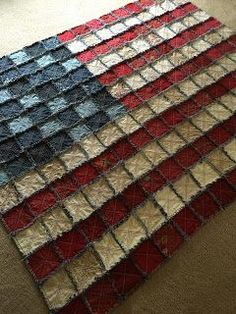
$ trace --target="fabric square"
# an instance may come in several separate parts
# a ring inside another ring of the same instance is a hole
[[[200,188],[191,177],[189,174],[185,174],[178,180],[173,184],[173,186],[175,190],[182,198],[184,202],[189,202],[192,197],[197,194],[200,190]]]
[[[35,171],[33,171],[28,173],[22,177],[16,180],[15,184],[17,190],[23,198],[27,197],[31,195],[35,192],[41,189],[45,186],[45,182],[41,176]]]
[[[124,198],[126,206],[130,209],[131,209],[142,203],[145,199],[145,195],[143,190],[142,189],[137,183],[132,183],[122,194],[122,195]]]
[[[87,154],[88,154],[89,158],[92,158],[96,156],[105,150],[105,147],[100,143],[96,137],[92,134],[84,139],[80,142],[81,147],[84,149]]]
[[[126,116],[119,118],[121,119],[116,120],[116,124],[127,134],[129,134],[133,132],[139,128],[140,127],[138,123],[130,116],[128,115],[124,115]]]
[[[137,153],[137,154],[130,158],[125,162],[125,166],[129,172],[133,175],[134,178],[138,178],[145,173],[151,169],[152,167],[151,163],[149,162],[141,152]]]
[[[159,142],[164,149],[169,153],[172,154],[176,152],[177,150],[185,145],[185,142],[178,136],[176,132],[173,131],[168,134],[160,139]]]
[[[120,222],[127,214],[128,213],[128,209],[125,206],[124,202],[120,196],[118,196],[114,198],[105,203],[100,210],[102,216],[105,221],[111,226],[113,226]]]
[[[103,145],[108,147],[120,138],[121,138],[123,134],[122,133],[119,129],[115,124],[108,124],[97,133],[98,140],[99,139],[102,143]]]
[[[73,145],[73,147],[62,154],[61,153],[60,158],[65,164],[69,171],[75,168],[81,164],[86,160],[86,156],[85,155],[82,151],[80,147],[76,145]]]
[[[3,213],[8,209],[13,207],[14,206],[18,203],[18,198],[16,192],[13,187],[9,184],[6,185],[1,187],[0,188],[0,212]]]
[[[174,217],[174,221],[184,232],[186,234],[190,235],[194,233],[200,226],[200,222],[188,207],[187,207],[182,210]]]
[[[109,173],[106,177],[110,184],[114,190],[116,194],[123,191],[132,181],[132,179],[128,173],[123,166],[118,166],[110,172]]]
[[[82,231],[90,241],[94,241],[101,237],[105,232],[107,228],[102,219],[95,213],[96,214],[92,215],[87,219],[83,221],[80,225],[80,227]]]
[[[230,158],[236,162],[236,139],[234,139],[228,143],[224,146],[224,151],[227,153]]]
[[[235,163],[229,159],[229,157],[221,150],[217,148],[208,155],[207,158],[210,162],[216,169],[222,173],[223,173],[234,167]]]
[[[22,50],[19,51],[14,53],[9,56],[12,61],[16,64],[19,65],[23,63],[28,61],[30,57],[27,54],[27,53]]]
[[[203,161],[192,168],[191,171],[196,180],[199,182],[202,187],[204,187],[218,179],[219,176],[217,172],[205,161]]]

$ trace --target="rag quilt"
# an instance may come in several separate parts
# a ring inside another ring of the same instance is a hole
[[[171,256],[184,240],[213,216],[236,200],[236,37],[230,29],[186,0],[139,0],[101,17],[34,44],[0,59],[0,206],[1,220],[21,253],[27,267],[32,274],[48,306],[49,312],[62,314],[107,313]]]

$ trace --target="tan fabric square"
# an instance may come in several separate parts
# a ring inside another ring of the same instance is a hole
[[[197,23],[199,22],[193,17],[194,16],[189,15],[187,16],[186,17],[182,19],[182,21],[188,28],[196,24]]]
[[[109,182],[114,189],[116,193],[118,193],[124,190],[132,181],[129,174],[128,173],[124,168],[122,165],[120,165],[114,169],[106,176]]]
[[[190,123],[190,122],[186,121],[182,123],[178,125],[177,124],[176,130],[186,141],[190,142],[199,137],[202,133],[194,126]]]
[[[204,161],[200,163],[199,163],[191,169],[191,171],[196,180],[199,182],[202,187],[206,187],[209,184],[215,181],[219,176],[215,170],[205,161]]]
[[[178,136],[176,132],[173,131],[168,134],[160,139],[159,142],[163,148],[167,150],[170,154],[175,153],[179,148],[183,147],[186,143]]]
[[[93,205],[96,207],[99,207],[103,205],[103,203],[104,203],[113,196],[113,192],[112,191],[108,185],[104,178],[99,178],[97,181],[88,186],[84,189],[84,192],[88,198],[88,199],[91,203]]]
[[[65,164],[69,170],[75,169],[76,167],[80,165],[85,161],[86,161],[86,158],[84,154],[81,150],[78,145],[74,145],[73,147],[64,153],[60,156],[61,159]]]
[[[226,26],[224,26],[220,27],[217,31],[224,39],[226,39],[233,35],[234,33],[235,32]]]
[[[225,69],[220,66],[216,64],[213,65],[207,68],[207,73],[212,76],[215,80],[217,80],[225,75],[228,72]]]
[[[126,59],[134,57],[136,54],[135,50],[130,47],[126,46],[123,47],[117,50],[117,53],[124,59]]]
[[[89,249],[86,251],[80,256],[76,259],[71,262],[67,267],[67,268],[75,281],[77,285],[79,292],[81,292],[87,288],[94,282],[96,278],[100,277],[102,275],[102,271],[100,263],[99,263],[94,254],[93,250]]]
[[[230,158],[236,162],[236,139],[231,140],[228,144],[227,143],[224,147],[224,151],[228,154]]]
[[[147,200],[144,205],[138,208],[136,212],[137,216],[139,217],[146,227],[148,231],[149,235],[150,235],[156,230],[165,222],[165,218],[162,214],[159,208],[157,208],[151,200]]]
[[[153,62],[153,67],[160,73],[166,73],[168,72],[174,67],[167,58],[163,58],[159,60],[154,63]]]
[[[152,32],[148,34],[145,37],[145,38],[149,43],[150,44],[153,46],[157,45],[162,42],[162,38]]]
[[[45,186],[45,182],[41,176],[35,171],[30,171],[25,175],[19,178],[15,181],[15,184],[18,191],[24,198],[29,196],[33,194],[34,192],[38,191],[44,187]]]
[[[122,61],[122,58],[116,53],[108,53],[108,54],[100,58],[103,64],[105,64],[108,68]]]
[[[173,186],[178,194],[182,197],[182,199],[186,202],[190,201],[191,198],[199,192],[200,188],[191,177],[189,174],[185,174],[178,180],[173,184]]]
[[[143,148],[143,152],[150,161],[155,165],[159,164],[159,163],[167,157],[167,153],[155,142],[157,141],[154,141],[148,144]]]
[[[207,74],[203,72],[200,72],[200,73],[193,76],[192,78],[199,86],[204,87],[206,86],[214,83],[214,79]]]
[[[108,92],[114,97],[119,99],[123,97],[129,93],[130,93],[131,90],[127,84],[121,79],[117,83],[110,87],[107,87]]]
[[[136,178],[140,177],[142,175],[152,168],[152,166],[150,162],[146,160],[142,153],[140,152],[130,158],[125,162],[125,166],[130,173]]]
[[[15,190],[12,186],[11,184],[7,184],[1,187],[0,188],[0,212],[3,213],[14,206],[18,203],[18,198],[17,194]]]
[[[204,40],[205,40],[214,45],[218,44],[219,43],[222,41],[222,37],[216,32],[210,32],[210,33],[204,36]]]
[[[189,81],[188,79],[183,82],[179,84],[179,89],[188,96],[194,95],[199,89],[199,88],[195,83],[190,80]]]
[[[194,58],[195,57],[199,54],[196,49],[194,49],[191,45],[187,45],[181,48],[180,49],[181,52],[190,59]]]
[[[78,222],[78,221],[86,219],[90,214],[94,212],[94,210],[84,197],[82,193],[80,193],[73,195],[74,196],[68,198],[64,201],[64,205],[67,209],[72,217],[74,222]]]
[[[202,39],[199,39],[197,40],[192,44],[194,48],[201,52],[205,51],[211,47],[211,45],[207,42]]]
[[[55,159],[53,159],[53,160],[44,165],[39,168],[40,172],[44,175],[49,182],[51,182],[57,179],[62,177],[65,174],[66,170],[65,168],[59,160]]]
[[[113,143],[117,141],[118,139],[122,137],[123,133],[119,130],[119,128],[113,123],[107,125],[103,128],[97,133],[97,136],[101,142],[102,142],[104,146],[109,146]]]
[[[148,66],[147,67],[140,71],[140,74],[149,82],[156,80],[156,79],[161,75],[157,73],[152,67]]]
[[[105,148],[92,133],[91,135],[87,137],[80,142],[81,146],[87,153],[90,159],[96,156],[105,150]]]
[[[66,304],[76,293],[76,292],[72,283],[70,279],[66,273],[64,269],[62,269],[51,275],[51,277],[45,281],[41,287],[41,290],[44,295],[45,298],[50,309],[56,309],[60,308]]]
[[[162,96],[159,96],[152,98],[148,103],[151,109],[158,114],[164,111],[170,107],[172,105],[170,101]]]
[[[54,208],[43,216],[43,220],[49,231],[52,238],[55,239],[63,233],[71,229],[72,228],[72,224],[70,220],[67,216],[64,210],[60,207],[55,207],[57,208]]]
[[[166,186],[155,194],[155,198],[158,204],[164,209],[168,216],[169,217],[171,217],[175,215],[184,205],[184,204],[182,201],[169,186]]]
[[[124,78],[124,81],[133,89],[131,90],[136,90],[142,87],[146,84],[146,82],[139,74],[135,73],[131,75]]]
[[[169,61],[175,65],[176,66],[182,65],[182,64],[186,62],[187,58],[187,57],[182,54],[178,51],[174,51],[174,52],[168,55],[168,57]]]
[[[91,33],[90,34],[83,36],[83,42],[88,46],[92,46],[98,44],[101,40],[95,35]]]
[[[98,75],[103,73],[107,71],[107,68],[100,60],[96,59],[91,62],[86,64],[86,66],[91,73],[95,75]]]
[[[107,270],[108,270],[113,266],[119,262],[123,257],[125,257],[124,253],[113,237],[110,233],[106,233],[101,240],[95,242],[94,245],[95,249],[99,255],[106,269]]]
[[[24,230],[19,232],[14,238],[15,241],[18,247],[23,254],[26,255],[32,252],[37,248],[44,244],[50,239],[48,234],[47,234],[46,230],[42,224],[38,221],[35,222],[35,223]]]
[[[142,124],[147,121],[154,117],[154,115],[152,111],[150,109],[148,105],[143,105],[132,111],[131,110],[130,114],[133,118],[141,124]]]
[[[195,125],[204,132],[205,132],[212,128],[217,122],[216,120],[204,111],[202,111],[202,112],[196,115],[192,118],[191,119],[193,124]]]
[[[228,170],[235,166],[235,163],[228,158],[228,157],[221,149],[217,148],[208,155],[207,158],[220,172],[224,173]]]
[[[223,96],[220,99],[221,102],[228,108],[232,111],[235,112],[236,110],[236,96],[233,94],[227,94]]]
[[[236,52],[233,52],[227,55],[228,57],[229,58],[235,61],[236,63]]]
[[[236,68],[236,63],[230,59],[226,57],[221,58],[218,62],[219,64],[229,71],[234,71]]]
[[[175,33],[179,33],[186,29],[186,26],[182,23],[178,21],[173,23],[170,25],[170,27]]]
[[[185,100],[186,100],[186,96],[177,89],[178,88],[173,87],[169,89],[165,92],[165,96],[169,99],[170,102],[171,100],[172,105],[175,104],[177,104]]]
[[[207,107],[207,111],[211,113],[216,119],[220,120],[224,121],[223,120],[227,119],[231,116],[231,112],[220,104],[216,102],[214,102],[214,103]]]
[[[140,241],[146,237],[145,231],[141,225],[133,215],[131,215],[128,219],[119,226],[118,226],[114,232],[115,235],[118,241],[125,250],[127,252],[131,249],[135,247]]]
[[[130,115],[126,115],[121,118],[119,118],[116,122],[119,127],[127,134],[129,134],[135,131],[140,128],[140,126]]]

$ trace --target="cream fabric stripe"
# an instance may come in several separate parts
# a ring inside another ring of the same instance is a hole
[[[172,184],[166,186],[155,193],[140,206],[134,209],[129,217],[113,230],[103,235],[101,239],[93,242],[92,246],[88,248],[79,256],[63,267],[69,272],[77,286],[78,292],[81,293],[86,289],[97,279],[102,276],[128,255],[138,244],[148,238],[165,223],[178,213],[186,205],[183,201],[188,202],[200,192],[204,192],[210,184],[216,181],[223,175],[235,167],[235,162],[229,159],[222,149],[217,148],[216,150],[205,156],[202,160],[191,167],[189,171],[185,173]],[[54,308],[57,303],[58,294],[63,285],[60,281],[55,280],[60,273],[65,270],[60,269],[42,284],[41,289],[50,308]],[[220,153],[226,167],[220,167],[220,160],[216,161],[216,165],[211,165],[208,161],[216,160],[213,155]],[[51,284],[56,286],[54,291],[59,291],[53,295],[49,293]],[[66,304],[69,298],[74,296],[70,295],[65,297],[62,303]],[[102,263],[97,259],[94,249],[96,250]],[[234,139],[225,146],[231,145]],[[164,209],[166,216],[162,214]]]
[[[99,208],[108,200],[124,190],[129,185],[147,173],[171,155],[176,153],[180,149],[194,141],[212,128],[230,117],[232,113],[221,105],[216,100],[204,108],[209,111],[200,111],[188,120],[194,124],[192,125],[187,121],[183,121],[167,134],[157,140],[153,140],[142,148],[140,151],[109,171],[104,177],[100,177],[84,188],[70,196],[62,202],[47,212],[43,217],[39,217],[33,224],[17,234],[15,237],[16,244],[24,255],[28,255],[43,245],[50,240],[49,233],[52,239],[55,239],[65,232],[71,230],[74,224],[89,217],[94,211]],[[63,208],[64,206],[74,220],[72,225]],[[49,235],[45,228],[45,225],[48,227]],[[206,118],[210,121],[205,123]],[[33,236],[35,241],[31,241]]]
[[[140,107],[110,123],[93,135],[92,134],[81,141],[76,145],[50,162],[36,170],[30,172],[15,181],[14,186],[10,183],[0,188],[0,210],[2,213],[4,208],[9,209],[18,204],[24,199],[32,195],[43,188],[46,184],[45,179],[49,183],[61,177],[69,171],[74,169],[83,163],[99,155],[109,146],[124,136],[124,133],[128,134],[133,132],[140,128],[141,124],[149,120],[163,111],[187,99],[202,88],[212,84],[212,76],[216,81],[225,75],[230,72],[215,63],[190,77],[198,81],[202,74],[204,77],[204,86],[199,87],[187,78],[174,86],[171,87],[159,95],[154,97],[146,103],[153,109],[153,113],[144,102]],[[217,63],[225,63],[226,57],[222,57]],[[67,170],[61,162],[63,161],[67,168]],[[232,54],[232,58],[235,58],[235,54]],[[188,94],[180,93],[179,89],[183,92]],[[16,195],[15,189],[19,193]],[[233,65],[230,62],[230,67]],[[84,151],[86,152],[87,156],[85,155]]]

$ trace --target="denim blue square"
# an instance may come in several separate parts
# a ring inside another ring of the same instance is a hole
[[[71,56],[71,52],[65,47],[61,47],[57,49],[52,51],[51,53],[52,53],[54,59],[57,60],[62,60],[70,56]]]
[[[69,108],[64,111],[58,114],[58,117],[62,123],[66,126],[71,126],[78,122],[80,119],[80,118],[76,112],[73,109]]]
[[[8,90],[4,89],[2,90],[0,90],[0,103],[2,103],[10,99],[11,98],[11,94]]]
[[[26,109],[30,108],[39,103],[40,101],[39,97],[35,94],[28,94],[30,95],[26,95],[20,99],[20,102],[24,107]]]
[[[53,113],[58,113],[56,112],[60,111],[68,106],[67,103],[64,98],[57,97],[59,98],[55,98],[51,101],[47,103],[47,105],[50,109],[52,112]]]
[[[40,68],[36,62],[33,61],[28,63],[22,65],[22,66],[19,67],[19,70],[22,75],[27,75],[35,73],[36,71],[40,69]]]
[[[40,127],[41,132],[45,138],[46,137],[47,137],[51,135],[56,132],[60,131],[63,127],[59,120],[51,120],[47,122],[40,126],[42,127]]]
[[[47,143],[53,148],[55,152],[59,152],[64,151],[64,150],[72,145],[73,141],[67,133],[62,131],[63,132],[59,132],[55,135],[50,138],[47,139]]]
[[[54,85],[51,83],[46,83],[46,84],[39,86],[36,88],[38,95],[41,99],[46,100],[47,100],[54,97],[58,94],[58,92]]]
[[[20,51],[13,53],[9,56],[12,61],[16,64],[19,65],[23,63],[28,61],[31,58],[22,50],[21,49]]]
[[[108,115],[112,121],[113,119],[114,121],[114,119],[119,117],[121,114],[126,112],[126,110],[124,106],[120,104],[116,104],[110,107],[105,110]]]
[[[46,67],[48,65],[53,63],[54,62],[55,62],[54,58],[50,55],[45,55],[43,56],[37,60],[36,61],[40,67]]]
[[[57,88],[60,92],[63,92],[72,88],[77,84],[70,78],[71,77],[65,76],[55,82],[55,84]]]
[[[82,88],[76,87],[77,88],[73,88],[73,89],[68,91],[64,93],[66,101],[68,101],[68,103],[81,102],[82,102],[85,97],[87,97],[86,93],[85,92]]]
[[[13,120],[9,123],[9,127],[13,134],[17,134],[18,133],[23,132],[28,129],[32,126],[32,122],[29,117],[20,117]]]
[[[49,77],[52,79],[56,80],[57,79],[61,78],[66,72],[63,66],[62,66],[58,64],[53,64],[51,65],[50,65],[44,69],[44,73]]]
[[[57,47],[61,44],[59,41],[56,36],[54,36],[49,38],[48,38],[42,41],[43,44],[46,49],[49,50],[53,49]]]
[[[91,131],[85,124],[81,125],[82,124],[78,125],[70,130],[70,135],[75,141],[79,141],[80,139],[84,137],[90,133],[91,133]]]
[[[103,112],[99,112],[89,118],[87,120],[86,124],[94,131],[98,130],[99,129],[108,122],[110,121],[109,117]]]
[[[0,119],[10,119],[15,117],[19,115],[23,110],[23,109],[20,104],[16,101],[11,101],[1,105],[0,108]]]
[[[87,100],[80,104],[75,107],[76,112],[83,118],[89,117],[90,116],[98,112],[98,109],[95,103],[90,100]]]
[[[9,139],[1,143],[0,144],[0,161],[3,162],[7,161],[17,156],[21,151],[21,149],[14,139]]]
[[[33,147],[34,148],[29,149],[29,152],[36,164],[39,165],[44,163],[51,159],[53,157],[53,153],[49,146],[43,143],[40,143]]]
[[[19,176],[27,172],[34,167],[32,163],[26,155],[21,155],[20,157],[6,164],[6,170],[10,176],[14,177]]]
[[[34,107],[29,113],[28,111],[28,116],[32,121],[35,124],[39,124],[37,123],[43,122],[48,118],[51,116],[51,112],[49,108],[45,105],[41,105],[36,107]]]
[[[4,140],[11,135],[11,134],[8,128],[7,124],[3,123],[1,123],[0,126],[0,141],[3,141]]]
[[[70,59],[62,63],[62,64],[68,73],[69,72],[73,70],[76,69],[80,66],[81,66],[81,63],[75,58],[71,58],[73,59]]]
[[[44,53],[46,50],[44,46],[41,42],[37,42],[33,44],[32,45],[25,48],[26,53],[30,55],[31,56],[35,57]]]
[[[10,69],[9,71],[5,72],[4,71],[1,75],[1,79],[3,84],[7,84],[13,82],[21,77],[21,76],[20,72],[16,69]]]
[[[4,170],[0,169],[0,185],[2,185],[8,182],[9,179],[7,174]]]
[[[36,73],[29,76],[29,80],[31,85],[33,86],[37,86],[45,83],[49,81],[50,79],[51,78],[47,76],[43,71],[40,71]]]
[[[29,91],[31,88],[31,86],[27,80],[23,78],[21,78],[21,79],[10,85],[10,89],[12,93],[16,96],[22,95]]]
[[[102,86],[96,78],[92,78],[94,79],[91,79],[83,84],[83,87],[89,95],[97,92],[102,89],[103,89],[103,84]]]
[[[82,66],[79,68],[71,74],[71,78],[76,82],[81,82],[87,79],[92,75],[88,69],[83,66]]]
[[[11,59],[10,60],[7,56],[3,56],[5,57],[0,58],[0,72],[6,71],[7,70],[11,68],[14,64]]]
[[[38,129],[33,127],[26,132],[22,133],[17,136],[18,141],[22,147],[27,148],[36,144],[42,140],[42,136],[39,130]]]

